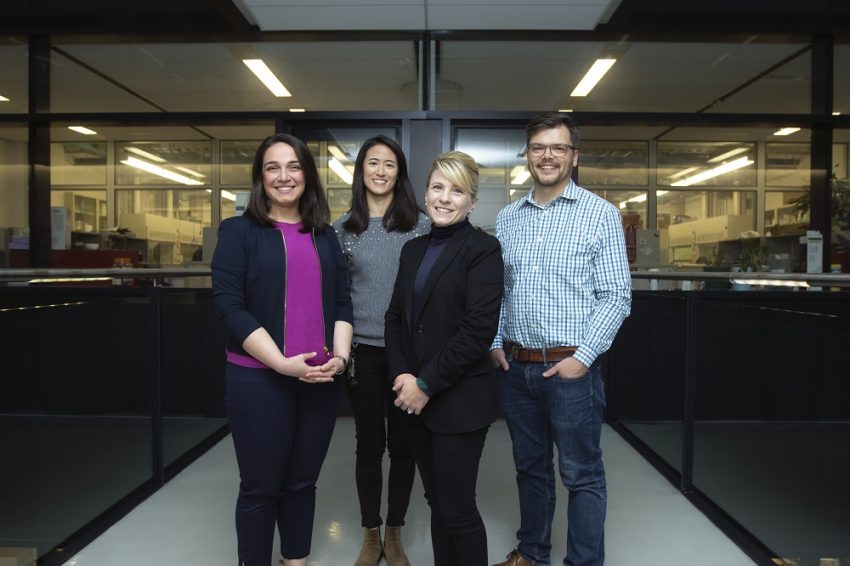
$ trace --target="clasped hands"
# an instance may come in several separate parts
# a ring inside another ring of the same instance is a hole
[[[416,381],[416,377],[409,373],[404,373],[395,378],[392,389],[398,395],[393,404],[409,414],[414,414],[419,415],[429,400],[431,398],[421,390]]]
[[[307,383],[326,383],[334,381],[335,376],[344,369],[344,364],[339,358],[333,357],[320,366],[312,366],[307,364],[306,361],[315,357],[317,352],[311,352],[285,358],[285,366],[280,373],[297,377],[301,381]]]

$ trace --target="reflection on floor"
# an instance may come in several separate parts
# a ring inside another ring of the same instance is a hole
[[[237,486],[237,473],[231,440],[229,436],[67,563],[66,566],[120,566],[179,565],[230,566],[236,562],[233,510]],[[752,565],[748,558],[615,433],[605,427],[603,438],[609,486],[609,506],[606,527],[606,564],[611,566]],[[312,566],[343,566],[353,564],[359,550],[362,533],[359,520],[353,473],[354,457],[353,421],[340,417],[319,484],[313,551],[308,563]],[[518,515],[510,441],[503,421],[496,422],[487,437],[478,490],[479,505],[488,530],[490,562],[497,562],[514,546]],[[418,480],[402,537],[413,566],[433,564],[428,530],[429,514]],[[553,536],[553,558],[557,564],[565,547],[566,491],[561,487]]]
[[[847,480],[847,471],[850,467],[850,424],[842,422],[802,423],[738,422],[696,422],[694,428],[694,485],[719,505],[774,552],[793,563],[818,565],[850,563],[850,484]],[[664,458],[681,458],[682,423],[629,423],[627,427]]]

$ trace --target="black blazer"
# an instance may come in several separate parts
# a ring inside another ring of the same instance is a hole
[[[401,252],[399,269],[391,302],[385,317],[385,340],[391,380],[403,373],[409,373],[425,381],[432,396],[420,415],[426,426],[434,432],[445,433],[471,432],[488,426],[497,417],[498,399],[497,386],[489,359],[489,349],[497,331],[503,288],[503,264],[499,242],[496,238],[467,224],[453,233],[429,274],[419,302],[419,312],[413,312],[413,286],[416,274],[429,242],[430,235],[421,236],[406,243]]]

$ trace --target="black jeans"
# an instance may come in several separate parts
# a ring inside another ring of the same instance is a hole
[[[381,525],[382,465],[384,449],[388,447],[390,462],[388,478],[388,506],[386,523],[390,526],[402,526],[408,509],[415,472],[415,462],[405,435],[401,411],[391,404],[395,398],[386,361],[385,348],[359,344],[353,354],[356,371],[357,385],[347,387],[355,419],[356,435],[356,481],[363,527],[374,528]]]
[[[457,434],[439,434],[431,431],[418,419],[410,419],[407,425],[407,432],[425,490],[425,497],[431,509],[431,535],[435,566],[488,566],[487,541],[485,526],[477,507],[475,495],[480,461],[489,426],[473,432]]]

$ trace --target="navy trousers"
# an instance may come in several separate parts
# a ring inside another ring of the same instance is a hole
[[[227,397],[226,404],[240,475],[240,486],[236,509],[239,566],[269,566],[271,559],[275,523],[279,530],[282,556],[288,559],[302,558],[310,553],[315,507],[316,483],[329,446],[335,423],[342,380],[324,384],[309,384],[270,370],[249,368],[228,364],[226,372]]]

